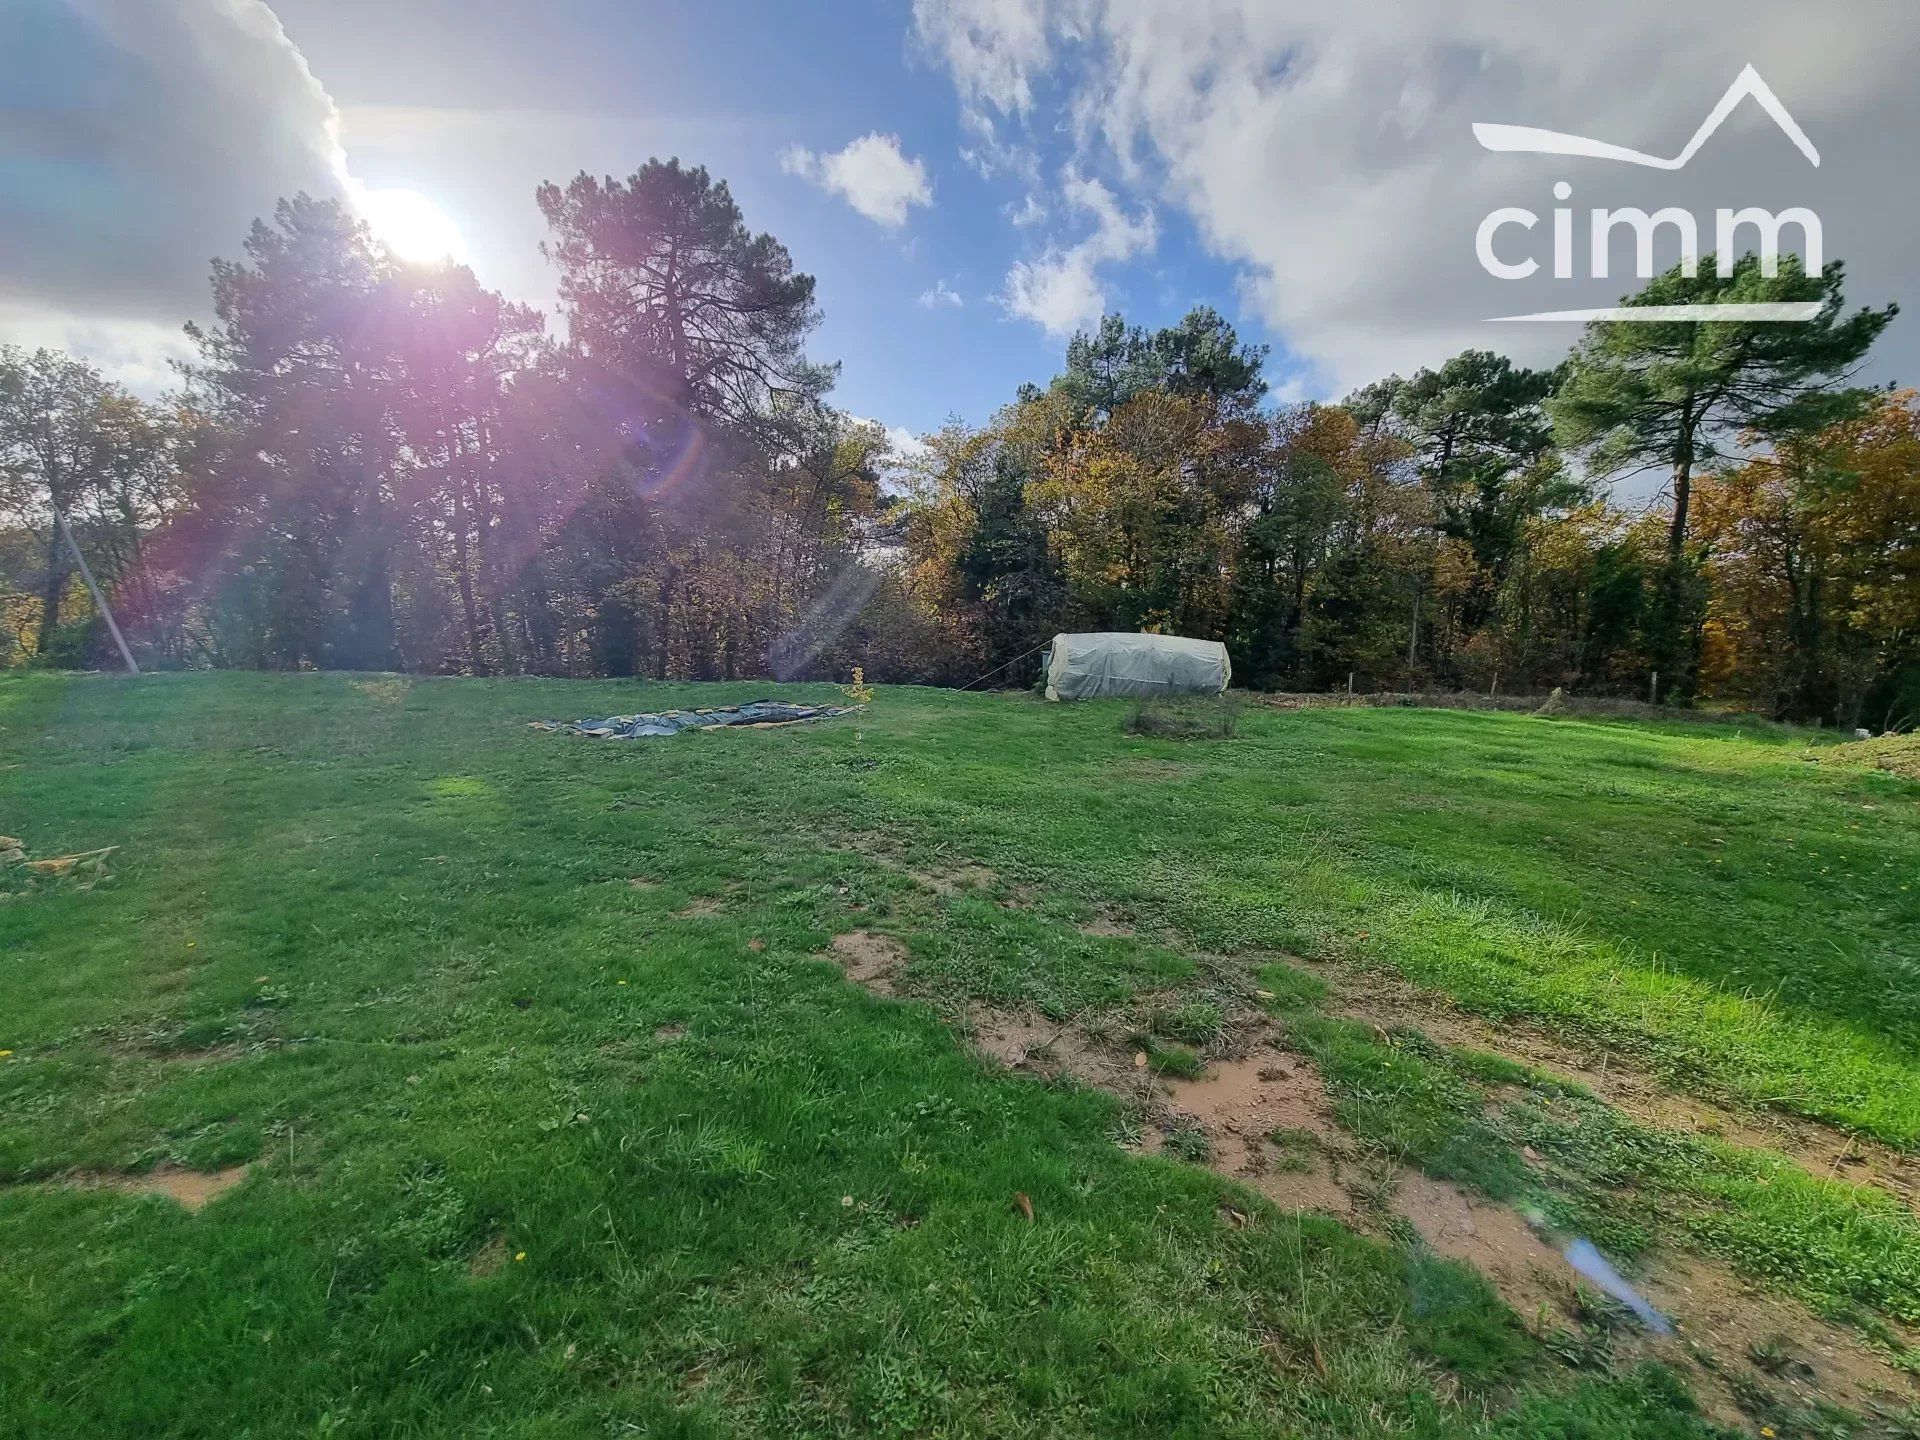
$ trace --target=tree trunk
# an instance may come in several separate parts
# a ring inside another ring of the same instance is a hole
[[[37,639],[37,653],[44,655],[52,647],[60,620],[60,605],[67,576],[67,568],[65,552],[60,542],[58,521],[52,523],[50,530],[51,537],[47,559],[47,576],[42,596],[43,604]]]
[[[469,665],[473,674],[484,677],[489,671],[483,648],[473,575],[473,558],[469,532],[469,507],[466,500],[466,481],[457,460],[458,450],[456,446],[452,478],[453,502],[452,524],[455,547],[456,580],[466,635]]]
[[[1670,566],[1677,567],[1683,555],[1687,533],[1690,501],[1691,473],[1695,458],[1695,421],[1690,412],[1684,412],[1673,458],[1672,475],[1674,503],[1667,544],[1667,558]]]

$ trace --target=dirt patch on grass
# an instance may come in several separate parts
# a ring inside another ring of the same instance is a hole
[[[469,1278],[478,1280],[496,1275],[503,1270],[509,1258],[508,1239],[504,1233],[497,1231],[469,1256],[466,1268]]]
[[[245,1164],[210,1172],[193,1170],[170,1164],[163,1164],[143,1173],[92,1171],[77,1172],[61,1182],[76,1188],[109,1190],[132,1195],[160,1195],[191,1211],[198,1211],[243,1181],[251,1167]]]
[[[1433,1253],[1472,1265],[1490,1280],[1509,1305],[1530,1322],[1572,1323],[1575,1312],[1575,1273],[1562,1255],[1513,1208],[1479,1198],[1464,1188],[1409,1168],[1401,1171],[1393,1198],[1392,1211],[1408,1223]]]
[[[240,1024],[229,1025],[197,1025],[183,1028],[171,1025],[152,1025],[139,1028],[104,1029],[96,1033],[109,1051],[119,1058],[191,1067],[232,1062],[245,1056],[251,1044],[271,1046],[279,1041],[242,1032]]]
[[[879,994],[891,996],[895,993],[893,976],[909,957],[906,947],[893,937],[866,930],[853,930],[836,935],[831,944],[832,952],[847,978]]]
[[[1803,1118],[1774,1111],[1739,1111],[1676,1089],[1633,1058],[1607,1046],[1556,1034],[1525,1020],[1491,1021],[1456,1007],[1443,993],[1425,990],[1392,973],[1359,966],[1289,957],[1289,962],[1316,974],[1331,987],[1331,1012],[1378,1027],[1417,1030],[1443,1045],[1493,1054],[1582,1087],[1636,1121],[1655,1129],[1717,1139],[1732,1145],[1775,1153],[1815,1176],[1875,1186],[1920,1211],[1920,1157]]]
[[[1078,927],[1080,933],[1091,938],[1134,938],[1137,933],[1133,926],[1109,914],[1104,913]]]
[[[1261,1192],[1283,1208],[1355,1217],[1361,1210],[1342,1172],[1354,1164],[1353,1144],[1334,1119],[1331,1102],[1319,1075],[1303,1057],[1275,1046],[1264,1029],[1236,1033],[1236,1046],[1246,1053],[1212,1063],[1192,1078],[1155,1074],[1143,1049],[1109,1043],[1109,1028],[1082,1017],[1063,1022],[1033,1015],[984,1010],[968,1017],[974,1049],[991,1062],[1051,1079],[1067,1076],[1121,1098],[1148,1120],[1137,1149],[1200,1164]]]
[[[1132,1076],[1131,1067],[1118,1055],[1092,1040],[1072,1021],[1062,1022],[1041,1016],[988,1010],[969,1017],[973,1048],[985,1059],[999,1065],[1053,1079],[1069,1076],[1096,1087],[1118,1092]]]
[[[1681,1345],[1661,1349],[1684,1349],[1698,1388],[1720,1387],[1735,1403],[1749,1409],[1763,1396],[1771,1410],[1784,1404],[1799,1409],[1836,1402],[1867,1415],[1910,1407],[1920,1401],[1920,1378],[1895,1368],[1886,1356],[1870,1346],[1855,1332],[1821,1318],[1797,1303],[1753,1288],[1724,1266],[1696,1257],[1663,1253],[1643,1289],[1656,1306],[1676,1319]],[[1713,1359],[1711,1366],[1700,1363],[1701,1352]]]
[[[932,868],[908,868],[907,873],[918,883],[942,897],[951,897],[970,890],[991,890],[997,886],[1000,878],[996,872],[987,866],[971,862],[962,862],[957,864],[936,866]]]
[[[727,907],[724,901],[715,897],[702,897],[692,901],[673,913],[673,919],[689,919],[712,918],[725,913]]]
[[[928,863],[910,860],[905,847],[886,836],[860,833],[832,846],[838,851],[855,854],[906,876],[922,887],[945,899],[970,891],[989,891],[999,888],[1002,879],[994,869],[977,861],[937,859]]]
[[[1851,1330],[1821,1319],[1792,1298],[1756,1289],[1713,1260],[1664,1252],[1654,1255],[1633,1286],[1676,1327],[1672,1336],[1659,1337],[1614,1315],[1596,1316],[1593,1306],[1606,1306],[1600,1292],[1574,1270],[1555,1237],[1509,1206],[1487,1201],[1456,1185],[1405,1168],[1399,1176],[1392,1207],[1433,1253],[1474,1266],[1537,1334],[1598,1321],[1612,1329],[1612,1348],[1618,1361],[1654,1357],[1689,1374],[1694,1390],[1717,1420],[1735,1423],[1756,1418],[1756,1410],[1783,1419],[1787,1410],[1809,1411],[1815,1404],[1840,1404],[1867,1415],[1920,1401],[1920,1383]]]
[[[1208,1166],[1261,1192],[1283,1208],[1320,1211],[1351,1219],[1357,1212],[1356,1201],[1341,1172],[1353,1162],[1351,1142],[1333,1118],[1332,1107],[1321,1078],[1303,1057],[1259,1043],[1249,1055],[1211,1065],[1194,1079],[1167,1078],[1162,1081],[1163,1148],[1187,1143],[1180,1138],[1196,1129],[1206,1140]]]

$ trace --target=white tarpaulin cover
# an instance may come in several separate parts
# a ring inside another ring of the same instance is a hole
[[[1047,700],[1190,693],[1221,694],[1228,685],[1232,669],[1226,648],[1220,642],[1154,634],[1110,632],[1055,635],[1044,667]]]

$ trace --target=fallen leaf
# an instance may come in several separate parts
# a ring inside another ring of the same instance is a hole
[[[1034,1223],[1034,1208],[1030,1198],[1025,1192],[1015,1192],[1013,1198],[1013,1205],[1029,1224]]]
[[[1147,1054],[1143,1051],[1136,1051],[1133,1057],[1133,1065],[1135,1069],[1145,1068],[1148,1062]]]

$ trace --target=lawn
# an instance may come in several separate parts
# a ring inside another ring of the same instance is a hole
[[[1126,706],[883,687],[865,715],[809,726],[614,742],[529,730],[527,722],[756,698],[770,687],[234,674],[0,679],[0,828],[38,858],[115,846],[103,877],[0,871],[0,1434],[26,1436],[1229,1435],[1677,1437],[1763,1424],[1776,1435],[1914,1434],[1920,1231],[1909,1188],[1920,1127],[1920,784],[1865,766],[1812,763],[1809,736],[1755,725],[1647,725],[1426,710],[1247,710],[1234,738],[1182,741],[1125,734]],[[1564,1239],[1588,1236],[1682,1327],[1658,1342],[1592,1285],[1548,1274]],[[1259,1093],[1240,1110],[1220,1097],[1233,1075]],[[1687,1312],[1718,1286],[1728,1315]]]

